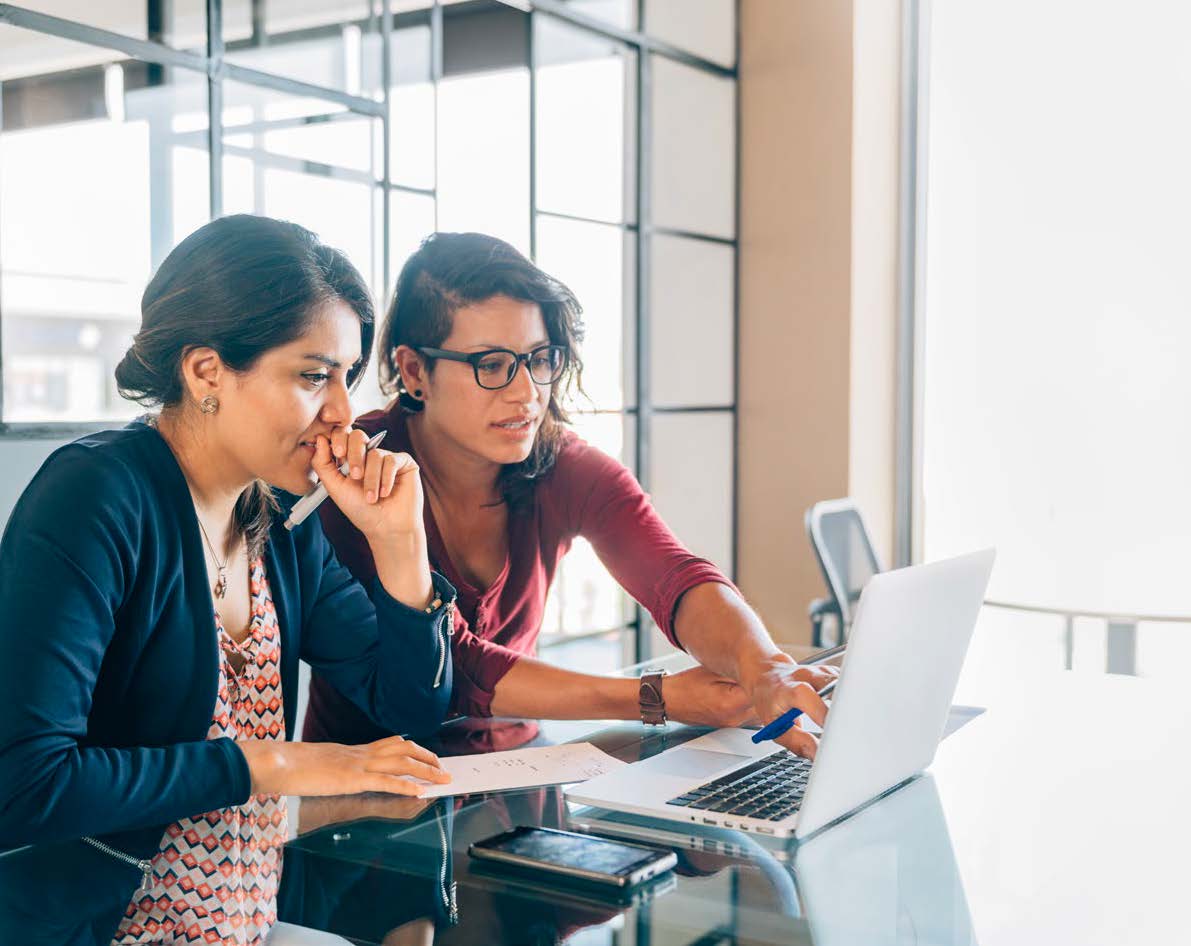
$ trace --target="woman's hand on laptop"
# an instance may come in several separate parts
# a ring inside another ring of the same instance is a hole
[[[830,666],[799,666],[793,658],[783,653],[766,660],[759,672],[746,682],[744,688],[761,723],[768,724],[792,708],[798,708],[821,726],[825,721],[828,706],[816,692],[838,677],[838,669]],[[773,741],[802,757],[813,759],[818,745],[817,738],[796,725]]]

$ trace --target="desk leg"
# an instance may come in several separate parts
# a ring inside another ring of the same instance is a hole
[[[1107,626],[1107,650],[1106,671],[1110,673],[1136,675],[1137,624],[1133,622],[1120,622],[1108,621]]]

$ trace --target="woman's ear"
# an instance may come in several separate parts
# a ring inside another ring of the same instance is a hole
[[[218,397],[226,386],[229,371],[216,351],[209,347],[196,347],[189,350],[183,355],[180,366],[183,385],[195,402],[202,402],[203,398],[214,395]]]
[[[427,383],[427,376],[426,367],[421,355],[408,345],[401,345],[394,350],[393,359],[399,373],[403,386],[412,396],[415,391],[421,393],[414,395],[420,399],[424,394]]]

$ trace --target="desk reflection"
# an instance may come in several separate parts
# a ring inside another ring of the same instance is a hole
[[[804,841],[796,850],[794,869],[813,943],[817,946],[974,946],[976,941],[962,884],[935,784],[930,775],[924,775],[847,819]]]

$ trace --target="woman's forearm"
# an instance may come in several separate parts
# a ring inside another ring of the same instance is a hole
[[[782,652],[773,641],[760,619],[744,600],[729,586],[715,581],[694,586],[681,597],[675,617],[675,633],[684,648],[704,666],[749,687],[772,663],[793,663],[792,658]]]
[[[548,719],[639,719],[638,695],[639,683],[636,679],[585,674],[556,667],[531,657],[521,657],[496,684],[491,705],[492,715]]]

